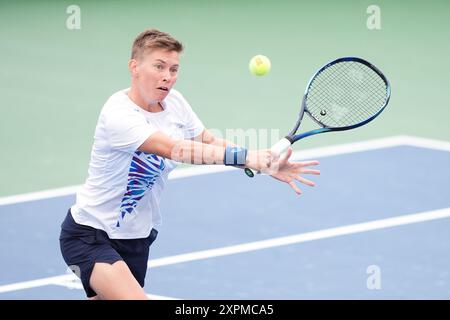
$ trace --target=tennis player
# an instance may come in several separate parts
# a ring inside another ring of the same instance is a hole
[[[280,159],[268,150],[247,150],[222,139],[214,137],[204,126],[181,93],[173,89],[178,73],[180,55],[183,49],[182,44],[167,33],[152,29],[140,33],[133,43],[129,69],[131,76],[131,87],[114,93],[106,102],[101,111],[96,127],[87,180],[77,193],[76,202],[70,209],[61,227],[60,246],[64,260],[80,278],[88,298],[96,299],[148,299],[143,289],[150,246],[156,238],[161,220],[159,204],[161,194],[170,171],[174,169],[176,162],[229,165],[266,172],[276,179],[288,183],[297,193],[301,192],[294,180],[313,187],[314,183],[299,174],[319,174],[319,170],[309,168],[319,163],[314,161],[292,163],[288,161],[292,150]]]

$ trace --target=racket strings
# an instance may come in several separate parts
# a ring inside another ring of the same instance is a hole
[[[347,106],[352,106],[355,101],[355,96],[357,96],[357,101],[362,100],[361,97],[367,98],[367,93],[361,93],[362,90],[370,91],[371,96],[376,96],[376,92],[379,92],[381,88],[377,88],[373,81],[369,77],[369,81],[366,81],[364,88],[361,88],[360,80],[353,84],[353,91],[352,95],[348,95],[348,89],[341,86],[333,85],[335,86],[328,86],[328,94],[321,94],[318,99],[316,106],[330,106],[332,111],[328,112],[328,117],[332,117],[334,120],[338,120],[346,126],[351,121],[350,117],[356,118],[356,122],[364,121],[367,117],[367,115],[372,110],[367,110],[367,105],[362,104],[350,114]],[[328,72],[334,76],[326,78],[328,83],[336,83],[337,79],[343,71],[336,72],[337,67],[333,65]],[[327,109],[322,108],[320,111],[322,117],[326,116],[322,113],[326,113]],[[345,79],[350,84],[354,79]],[[325,79],[323,76],[315,80],[321,80]],[[354,72],[355,68],[348,71]],[[351,73],[349,72],[343,73],[348,75]],[[354,93],[359,91],[358,96]],[[364,77],[359,73],[360,77]]]
[[[385,105],[387,98],[387,86],[381,77],[373,70],[369,67],[361,63],[354,61],[344,61],[333,65],[325,69],[314,78],[308,90],[307,97],[307,108],[310,115],[319,122],[325,126],[330,127],[342,127],[351,126],[362,122],[370,118],[380,111]]]
[[[352,81],[355,79],[343,79],[347,81],[345,86],[339,85],[328,86],[328,94],[322,94],[316,104],[318,106],[323,106],[320,110],[321,122],[325,122],[324,119],[329,118],[334,121],[327,125],[340,126],[346,126],[363,121],[372,115],[373,110],[369,108],[367,104],[360,102],[370,96],[377,98],[377,92],[384,89],[370,78],[361,85],[361,81]],[[337,72],[330,68],[330,72],[334,73],[332,78],[330,77],[327,79],[328,83],[335,83],[341,73]],[[348,106],[353,106],[355,102],[359,102],[357,108],[348,109]],[[344,75],[349,75],[351,71],[353,74],[355,69],[351,69],[344,73]],[[374,105],[383,104],[383,101],[379,102]],[[360,78],[363,78],[362,74],[359,72]],[[352,84],[352,87],[348,88],[348,84]],[[349,89],[353,91],[350,95],[349,93]],[[333,69],[337,69],[335,65]],[[325,78],[321,77],[321,81]]]
[[[364,121],[366,119],[376,112],[372,108],[368,108],[371,104],[362,103],[368,96],[377,97],[376,93],[380,90],[373,81],[366,81],[362,88],[360,81],[353,81],[356,79],[339,79],[338,81],[345,80],[344,86],[342,83],[336,84],[336,81],[339,77],[339,73],[333,70],[334,76],[328,79],[327,85],[328,85],[328,94],[321,94],[316,106],[320,106],[320,121],[329,126],[347,126]],[[355,103],[357,103],[357,108],[354,108]],[[344,75],[350,74],[350,72],[346,72]],[[333,83],[333,86],[329,86],[329,83]],[[381,102],[374,105],[384,104]],[[348,70],[353,72],[354,69]],[[316,113],[314,116],[319,117]],[[332,69],[338,69],[336,67]]]

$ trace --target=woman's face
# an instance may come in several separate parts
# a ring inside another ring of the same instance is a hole
[[[140,59],[136,60],[135,66],[130,65],[133,77],[136,82],[140,95],[148,105],[156,104],[165,98],[175,83],[177,79],[179,64],[179,53],[175,51],[169,51],[161,49],[156,49],[144,54]]]

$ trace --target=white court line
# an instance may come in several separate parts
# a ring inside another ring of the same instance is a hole
[[[199,251],[151,260],[148,261],[148,266],[153,268],[217,257],[271,248],[288,245],[301,243],[341,236],[400,226],[450,217],[450,207],[438,210],[430,211],[388,218],[361,223],[338,227],[321,230],[265,240],[252,242],[231,246]],[[0,286],[0,293],[26,289],[48,285],[59,285],[68,286],[68,282],[73,282],[75,276],[71,274],[67,274],[58,276]]]
[[[62,286],[69,289],[75,289],[82,290],[83,288],[82,284],[79,278],[72,274],[69,274],[70,278],[68,277],[63,280],[52,284]],[[179,300],[179,299],[171,297],[158,295],[151,294],[147,294],[147,297],[151,300]]]
[[[344,226],[327,229],[294,235],[253,242],[237,245],[177,255],[148,261],[148,266],[152,268],[199,260],[215,257],[223,256],[252,251],[300,243],[346,235],[393,227],[421,222],[450,217],[450,208],[447,208],[438,210],[407,215]]]
[[[5,205],[11,205],[11,204],[27,202],[31,201],[47,199],[65,196],[71,195],[75,194],[80,185],[75,185],[77,186],[72,186],[61,188],[47,190],[35,192],[16,195],[3,197],[0,198],[0,206]]]
[[[360,142],[337,145],[317,148],[307,149],[293,153],[292,159],[296,160],[317,158],[379,149],[405,145],[446,151],[450,151],[450,142],[437,140],[428,139],[410,136],[396,136],[370,140]],[[80,185],[66,187],[10,196],[0,198],[0,206],[58,197],[71,195],[75,194]],[[232,167],[218,166],[194,166],[186,168],[175,169],[169,176],[169,180],[183,178],[187,177],[228,171],[237,169]]]
[[[51,277],[37,280],[29,281],[0,287],[0,293],[27,289],[35,287],[38,287],[50,285],[56,285],[65,287],[69,289],[83,289],[81,282],[74,274],[67,274],[59,276]],[[146,295],[152,300],[178,300],[178,299],[171,297],[149,294]]]
[[[75,289],[82,290],[83,288],[82,284],[79,278],[72,274],[67,275],[71,277],[70,278],[68,277],[63,280],[53,284],[58,285],[59,285],[69,289]],[[151,300],[179,300],[179,299],[171,297],[158,295],[151,294],[147,294],[147,297]]]
[[[425,138],[410,136],[403,136],[403,144],[416,147],[419,147],[431,149],[445,151],[450,151],[450,142]]]
[[[53,285],[73,281],[73,277],[76,275],[63,274],[65,275],[62,275],[34,280],[22,282],[15,283],[7,285],[0,286],[0,293],[27,289],[44,286],[49,285]]]

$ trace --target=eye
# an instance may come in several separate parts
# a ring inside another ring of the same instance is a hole
[[[164,67],[160,64],[155,64],[154,67],[158,70],[162,70],[163,68]]]
[[[178,72],[178,68],[172,68],[170,71],[173,73],[177,73]]]

